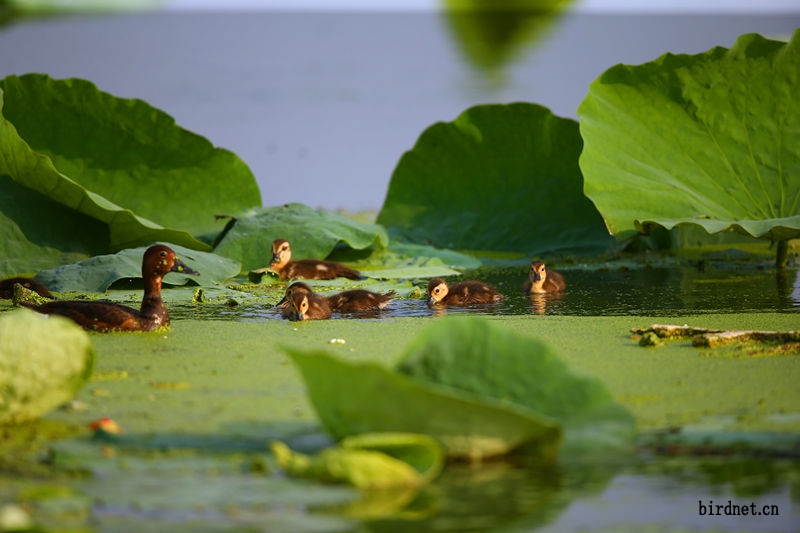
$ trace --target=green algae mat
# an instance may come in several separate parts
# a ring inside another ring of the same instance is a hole
[[[169,333],[91,335],[97,357],[93,377],[73,402],[37,422],[4,428],[0,453],[0,500],[28,511],[42,530],[105,531],[152,530],[229,531],[232,526],[252,528],[268,525],[270,531],[350,531],[364,525],[391,531],[430,527],[449,519],[465,528],[475,516],[461,516],[452,508],[469,486],[479,513],[491,515],[490,522],[473,530],[492,529],[504,523],[546,524],[559,520],[559,512],[575,500],[597,497],[621,472],[651,479],[653,465],[640,456],[665,450],[663,438],[682,436],[659,461],[670,475],[685,479],[688,461],[703,487],[714,482],[708,474],[741,476],[742,460],[776,458],[754,468],[769,480],[757,495],[800,481],[796,460],[783,463],[782,456],[797,457],[800,428],[800,357],[775,350],[701,349],[679,339],[655,348],[643,348],[629,330],[668,320],[641,317],[496,316],[485,320],[507,331],[535,338],[550,345],[572,369],[596,377],[635,418],[643,450],[633,456],[573,457],[563,454],[556,462],[520,457],[473,467],[450,465],[431,487],[368,492],[286,477],[271,457],[270,442],[280,440],[301,451],[312,452],[332,443],[322,430],[300,373],[284,350],[322,350],[342,360],[392,366],[421,331],[439,319],[344,320],[304,323],[175,320]],[[673,316],[668,323],[723,329],[797,329],[796,314]],[[500,513],[501,507],[487,495],[497,491],[528,494],[514,512]],[[122,434],[94,434],[86,425],[106,416],[122,427]],[[745,459],[729,458],[721,460],[713,454],[729,454],[743,450]]]

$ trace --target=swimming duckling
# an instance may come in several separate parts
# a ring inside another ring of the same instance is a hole
[[[382,294],[362,289],[351,289],[327,297],[331,308],[342,313],[350,313],[371,311],[384,309],[397,293],[393,290]]]
[[[563,276],[554,270],[547,271],[544,263],[540,261],[534,261],[531,265],[529,273],[529,278],[523,283],[523,289],[527,294],[536,293],[558,292],[564,291],[566,286]]]
[[[483,282],[475,280],[471,280],[460,282],[450,286],[443,280],[439,278],[434,278],[428,283],[429,306],[433,306],[438,304],[462,306],[483,303],[492,303],[501,301],[504,297],[495,288]]]
[[[325,296],[331,310],[346,313],[369,311],[385,308],[396,294],[393,290],[383,294],[361,289],[350,289],[333,295]],[[281,314],[284,318],[293,313],[289,301],[292,295],[299,292],[313,295],[312,289],[306,284],[302,282],[295,282],[288,286],[284,297],[276,306],[282,306]]]
[[[291,260],[291,248],[289,242],[284,239],[276,239],[272,245],[272,258],[269,266],[279,275],[281,280],[288,280],[297,278],[314,279],[331,279],[342,277],[355,280],[362,279],[360,272],[336,262],[311,259]]]
[[[180,272],[188,274],[199,275],[199,273],[188,267],[178,259],[174,251],[165,245],[153,245],[145,251],[142,264],[142,276],[144,283],[144,295],[140,309],[109,302],[79,300],[75,301],[57,300],[38,305],[20,301],[21,305],[31,308],[39,313],[63,315],[71,319],[87,330],[101,332],[124,331],[151,331],[159,327],[168,326],[170,322],[169,315],[161,297],[162,277],[169,272]]]
[[[313,293],[307,293],[301,290],[297,290],[292,292],[289,298],[289,312],[284,317],[294,321],[307,320],[314,320],[327,319],[331,317],[331,310],[326,298]]]

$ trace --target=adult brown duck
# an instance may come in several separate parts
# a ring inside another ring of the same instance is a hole
[[[142,276],[144,284],[144,296],[139,310],[112,302],[59,300],[38,305],[22,302],[21,304],[41,313],[63,315],[73,320],[87,330],[101,332],[126,331],[151,331],[161,327],[168,327],[170,323],[169,314],[161,297],[162,277],[169,272],[178,272],[195,275],[200,273],[188,267],[178,259],[174,251],[165,245],[153,245],[145,251],[142,264]]]
[[[290,243],[284,239],[276,239],[272,244],[272,256],[270,264],[270,268],[279,275],[281,280],[289,280],[298,278],[327,280],[342,277],[355,280],[362,279],[361,273],[338,262],[311,259],[291,260],[292,255]]]

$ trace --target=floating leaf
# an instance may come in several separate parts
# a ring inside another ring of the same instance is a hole
[[[420,486],[428,483],[440,473],[443,466],[444,453],[440,444],[427,435],[392,433],[358,435],[343,439],[338,446],[325,449],[313,457],[293,451],[281,442],[273,442],[271,447],[279,465],[291,475],[314,478],[324,482],[347,483],[363,489],[385,488],[403,486]]]
[[[230,228],[215,248],[216,253],[239,260],[245,270],[254,270],[268,265],[272,255],[272,242],[279,238],[286,239],[291,243],[293,259],[309,258],[324,259],[341,243],[360,251],[375,246],[381,248],[387,246],[389,239],[385,229],[379,225],[362,222],[322,210],[317,210],[299,203],[293,203],[282,206],[249,209],[234,216]]]
[[[95,354],[88,334],[71,320],[58,316],[43,316],[25,308],[0,314],[0,423],[16,423],[36,419],[58,406],[72,399],[91,375]]]
[[[604,217],[609,230],[621,239],[656,225],[670,228],[681,225],[696,225],[713,234],[729,228],[753,237],[779,241],[800,237],[800,103],[800,29],[789,43],[768,40],[756,34],[741,35],[730,49],[718,47],[697,55],[664,55],[654,61],[636,66],[618,65],[606,71],[590,85],[589,93],[578,110],[585,146],[579,162],[586,178],[585,190]]]
[[[450,457],[477,458],[501,455],[525,443],[537,442],[544,447],[552,446],[558,441],[559,429],[552,421],[516,406],[490,399],[478,398],[411,379],[388,368],[374,363],[354,363],[342,360],[323,351],[286,350],[300,370],[307,386],[309,396],[324,427],[337,439],[365,433],[390,432],[422,433],[435,438],[444,445]]]
[[[431,244],[443,248],[497,251],[513,251],[528,254],[551,252],[582,252],[604,250],[612,242],[596,209],[583,194],[583,180],[577,164],[582,145],[576,121],[557,117],[544,107],[532,104],[519,103],[508,105],[486,105],[470,108],[450,123],[436,123],[423,132],[413,149],[403,155],[392,176],[385,202],[377,221],[415,242]]]
[[[612,444],[628,445],[634,434],[634,419],[626,409],[615,403],[611,394],[602,382],[593,377],[573,372],[551,347],[538,340],[506,330],[481,317],[461,316],[438,321],[426,329],[414,340],[398,363],[397,370],[415,379],[484,398],[490,398],[523,407],[538,415],[555,421],[565,428],[565,444],[576,447],[591,447]]]
[[[213,147],[207,139],[178,127],[172,117],[140,100],[117,98],[80,79],[55,80],[45,75],[30,74],[22,76],[8,76],[0,81],[0,176],[6,175],[24,189],[4,190],[0,203],[3,213],[0,224],[10,229],[14,242],[3,245],[26,251],[26,262],[15,270],[29,271],[57,264],[58,253],[90,255],[148,244],[158,240],[180,244],[195,249],[209,249],[208,245],[191,236],[218,232],[222,227],[214,219],[214,213],[237,211],[261,203],[258,187],[248,167],[231,152]],[[52,203],[60,204],[57,210],[41,208]],[[96,222],[85,224],[88,217]]]
[[[103,292],[118,280],[141,278],[142,260],[146,247],[122,250],[115,254],[96,256],[84,261],[39,272],[34,278],[53,291],[60,292],[76,291],[83,292]],[[200,252],[169,243],[165,243],[173,249],[181,260],[196,271],[200,272],[200,277],[176,272],[167,273],[165,284],[182,285],[190,281],[197,284],[207,285],[218,284],[240,273],[240,266],[238,262],[212,253]]]

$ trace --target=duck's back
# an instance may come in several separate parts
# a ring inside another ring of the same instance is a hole
[[[127,306],[107,302],[87,301],[52,301],[38,306],[21,303],[40,313],[61,315],[71,319],[86,330],[103,332],[118,331],[151,331],[160,326],[169,324],[169,316],[142,317],[140,311]]]
[[[329,296],[327,297],[331,308],[340,312],[347,313],[372,310],[385,308],[388,303],[392,300],[396,293],[392,291],[382,294],[362,289],[353,289]]]
[[[474,280],[470,280],[457,283],[448,287],[448,295],[443,299],[443,303],[453,305],[464,305],[499,302],[503,299],[503,295],[490,285],[480,281]]]
[[[361,279],[361,273],[340,263],[335,262],[311,259],[301,259],[303,260],[290,261],[281,272],[281,279],[285,280],[298,278],[327,280],[342,277],[355,280]]]

